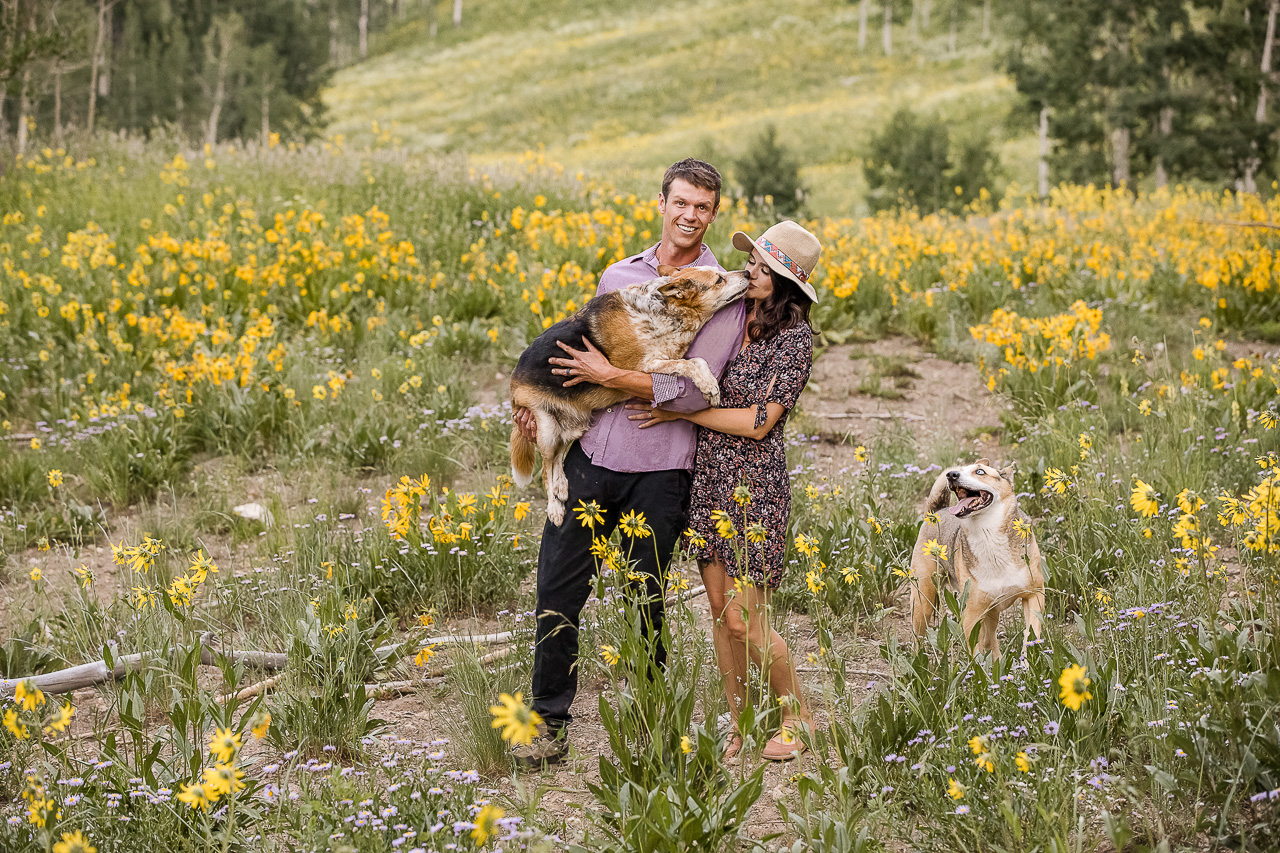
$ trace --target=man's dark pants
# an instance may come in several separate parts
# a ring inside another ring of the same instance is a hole
[[[687,521],[690,473],[684,470],[631,473],[616,472],[594,465],[576,442],[567,453],[563,467],[570,486],[565,521],[559,528],[548,521],[544,528],[538,563],[536,616],[537,629],[532,680],[533,707],[554,734],[571,722],[570,709],[578,688],[579,617],[592,589],[597,564],[590,552],[593,536],[608,537],[626,511],[642,512],[653,533],[653,538],[636,539],[629,555],[635,569],[645,574],[645,589],[638,596],[646,601],[645,620],[655,636],[654,663],[659,667],[665,664],[665,651],[660,640],[663,611],[663,574]],[[596,523],[594,531],[579,521],[575,511],[579,501],[598,503],[605,513],[604,524]],[[629,544],[624,536],[624,554]]]

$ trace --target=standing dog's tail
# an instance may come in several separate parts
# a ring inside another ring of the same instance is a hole
[[[536,449],[536,445],[527,439],[517,428],[513,426],[510,438],[510,454],[514,481],[516,485],[522,488],[529,485],[532,480]]]

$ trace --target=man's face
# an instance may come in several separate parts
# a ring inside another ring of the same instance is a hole
[[[706,231],[718,213],[715,192],[698,187],[678,177],[671,182],[666,196],[660,194],[658,200],[659,212],[663,219],[661,241],[664,246],[681,251],[700,249]]]

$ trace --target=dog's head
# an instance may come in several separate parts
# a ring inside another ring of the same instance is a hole
[[[1014,470],[1012,466],[997,470],[990,461],[984,458],[971,465],[955,467],[944,472],[938,480],[945,481],[945,488],[956,496],[958,502],[942,511],[961,519],[993,510],[998,513],[1014,500],[1013,481]]]
[[[652,283],[654,297],[661,299],[670,310],[687,311],[699,316],[703,323],[721,308],[742,297],[748,288],[749,281],[745,271],[725,272],[713,267],[689,267],[680,269],[660,264],[658,271],[661,277]]]

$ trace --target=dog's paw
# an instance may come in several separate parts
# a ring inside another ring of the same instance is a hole
[[[562,501],[552,497],[549,501],[547,509],[547,515],[549,520],[558,527],[563,523],[565,514],[565,506]]]
[[[717,389],[705,394],[706,399],[707,399],[709,406],[714,408],[720,406],[721,397],[718,389]]]

